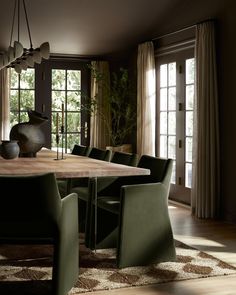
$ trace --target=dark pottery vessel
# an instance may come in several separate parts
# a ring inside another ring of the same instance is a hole
[[[3,140],[1,145],[0,146],[0,155],[5,159],[13,159],[17,157],[18,157],[20,149],[18,144],[16,140]]]
[[[19,157],[36,157],[36,153],[45,145],[45,136],[42,130],[41,129],[41,125],[48,121],[48,117],[43,117],[41,113],[35,111],[29,110],[28,112],[29,120],[28,122],[24,122],[17,124],[13,126],[10,132],[10,139],[15,140],[17,140],[20,148],[20,152]]]

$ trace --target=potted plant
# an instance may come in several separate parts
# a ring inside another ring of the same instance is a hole
[[[131,144],[127,144],[126,141],[128,139],[136,125],[136,106],[132,102],[132,97],[134,92],[132,88],[128,74],[128,69],[120,68],[118,72],[112,72],[111,75],[110,83],[105,80],[102,74],[98,72],[91,68],[92,74],[95,75],[97,83],[100,83],[105,90],[103,99],[105,104],[109,106],[110,112],[110,118],[103,112],[103,105],[101,105],[95,97],[88,99],[86,103],[86,109],[91,113],[89,114],[95,113],[99,114],[104,122],[106,127],[106,132],[110,139],[111,146],[106,148],[116,151],[122,151],[131,152],[132,150]]]

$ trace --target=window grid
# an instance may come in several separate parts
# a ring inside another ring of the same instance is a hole
[[[81,143],[81,110],[78,108],[73,110],[69,107],[68,109],[69,95],[77,92],[80,93],[81,91],[81,71],[77,70],[57,69],[56,71],[64,72],[64,85],[61,89],[53,88],[52,86],[52,93],[56,92],[64,94],[64,99],[62,94],[60,95],[61,99],[60,98],[61,102],[60,106],[55,109],[52,108],[52,129],[51,127],[52,148],[55,149],[56,147],[56,113],[59,113],[60,120],[59,121],[59,127],[63,123],[61,122],[62,112],[62,104],[64,104],[64,146],[66,152],[71,152],[72,146],[75,142],[79,144]],[[68,85],[69,83],[69,76],[68,72],[77,72],[80,77],[80,82],[77,89],[69,89]],[[70,122],[77,116],[78,119],[74,127]],[[62,147],[62,140],[59,140],[59,147]],[[80,101],[80,94],[78,94],[78,98]],[[70,130],[75,127],[77,130]],[[52,80],[53,78],[53,71],[52,69]],[[61,134],[59,138],[61,139]]]
[[[28,109],[35,109],[35,69],[29,68],[21,74],[17,74],[12,67],[10,70],[10,127],[22,122],[26,122],[29,120],[27,112]],[[26,87],[27,85],[28,83],[28,87]]]

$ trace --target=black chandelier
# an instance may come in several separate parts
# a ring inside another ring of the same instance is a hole
[[[28,18],[25,2],[25,0],[15,0],[12,23],[10,40],[10,44],[7,51],[2,53],[0,56],[0,70],[6,67],[10,67],[14,68],[17,73],[21,73],[22,70],[27,70],[28,67],[33,67],[35,63],[40,64],[42,61],[42,59],[49,59],[50,51],[49,42],[45,42],[41,44],[39,48],[33,48],[32,40],[31,35]],[[28,33],[30,45],[30,48],[24,48],[20,41],[20,15],[21,7],[23,7]],[[15,26],[16,14],[17,12],[17,37],[18,35],[17,41],[13,41],[13,35]],[[12,45],[13,42],[13,47]]]

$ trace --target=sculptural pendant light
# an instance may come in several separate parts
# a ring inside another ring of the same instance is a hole
[[[50,49],[49,42],[45,42],[41,44],[39,48],[33,48],[32,40],[31,35],[28,18],[25,2],[25,0],[15,0],[13,15],[11,32],[10,43],[7,51],[0,55],[0,70],[5,67],[14,67],[17,73],[21,73],[22,70],[26,70],[29,67],[33,67],[35,62],[36,63],[40,64],[43,59],[49,59],[50,53]],[[27,26],[28,33],[30,45],[29,49],[23,47],[23,46],[20,42],[20,13],[22,6],[24,10],[25,19]],[[16,13],[17,11],[17,18],[18,22],[17,24],[18,40],[14,42],[12,47],[14,29],[15,25]]]

